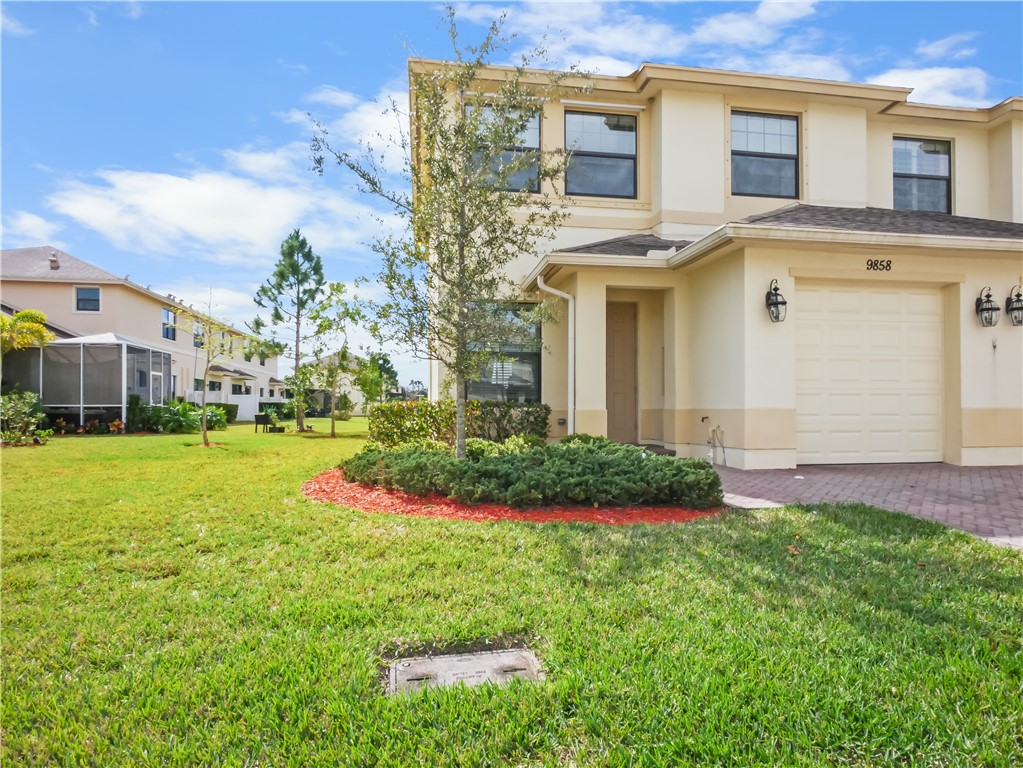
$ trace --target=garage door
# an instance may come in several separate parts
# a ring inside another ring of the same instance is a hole
[[[802,464],[912,462],[942,461],[942,300],[937,289],[798,284],[796,295],[796,367],[797,461]]]

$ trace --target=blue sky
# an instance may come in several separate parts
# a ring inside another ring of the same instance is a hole
[[[396,125],[380,113],[389,96],[405,99],[407,55],[446,58],[450,50],[439,5],[423,2],[220,2],[4,3],[1,52],[2,248],[49,244],[137,282],[204,307],[212,287],[216,313],[239,324],[256,313],[251,298],[277,258],[280,242],[298,226],[323,258],[328,279],[349,281],[374,274],[374,257],[365,243],[379,230],[374,207],[337,171],[319,178],[309,170],[309,113],[332,128],[332,139],[343,148],[353,148],[359,137],[394,133]],[[531,46],[547,33],[550,61],[609,74],[626,74],[645,61],[914,87],[913,101],[983,107],[1023,93],[1023,4],[1016,2],[519,3],[459,4],[462,34],[471,41],[504,8],[514,50]],[[425,365],[395,354],[401,380],[425,379]]]

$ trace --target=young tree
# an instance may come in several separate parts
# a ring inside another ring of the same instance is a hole
[[[210,447],[207,425],[207,396],[209,375],[211,367],[221,361],[233,357],[236,345],[243,343],[243,337],[228,323],[214,317],[212,291],[202,311],[196,311],[190,308],[178,310],[178,326],[192,332],[196,354],[196,374],[202,366],[202,383],[200,423],[203,444],[206,448]]]
[[[315,352],[318,383],[331,394],[331,437],[336,437],[336,419],[337,403],[344,391],[344,385],[349,384],[359,361],[348,349],[348,330],[363,321],[364,317],[357,298],[347,296],[347,286],[339,282],[330,282],[327,288],[324,299],[310,315],[310,320],[315,324],[319,344]]]
[[[453,380],[456,403],[456,456],[464,457],[466,381],[474,380],[502,343],[520,339],[542,313],[526,317],[507,311],[508,302],[522,297],[505,272],[515,258],[538,257],[567,215],[554,185],[564,169],[564,154],[544,151],[524,137],[538,134],[545,100],[557,90],[567,74],[550,75],[528,70],[530,56],[513,68],[488,69],[489,60],[506,45],[497,21],[478,45],[460,47],[453,8],[446,10],[455,61],[438,63],[413,62],[409,68],[412,134],[403,133],[397,141],[404,155],[403,185],[392,185],[372,146],[357,155],[333,147],[322,125],[312,144],[314,168],[322,174],[329,158],[357,176],[363,190],[381,199],[405,224],[404,232],[379,238],[372,246],[383,259],[378,277],[388,296],[374,308],[381,338],[410,349],[417,357],[439,361]],[[390,111],[400,120],[402,110],[393,102]]]
[[[294,361],[295,376],[299,376],[303,364],[302,343],[311,337],[303,334],[303,326],[321,298],[325,283],[322,262],[297,228],[282,242],[279,259],[272,274],[258,290],[254,300],[259,307],[270,310],[270,327],[274,330],[283,327],[293,333],[294,343],[290,355]],[[258,336],[267,327],[267,323],[258,316],[249,326]],[[296,408],[296,425],[299,430],[304,429],[304,408]]]
[[[12,315],[0,314],[0,354],[33,346],[44,346],[57,337],[46,326],[47,316],[43,312],[36,310],[22,310]]]
[[[382,372],[373,359],[364,359],[359,362],[355,369],[353,380],[355,387],[362,393],[364,401],[364,409],[367,413],[369,406],[381,402],[385,392],[385,380]]]

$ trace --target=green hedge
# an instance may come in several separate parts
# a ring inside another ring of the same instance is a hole
[[[223,409],[226,415],[226,423],[234,423],[237,418],[239,405],[235,403],[217,403],[218,406]]]
[[[369,411],[369,433],[371,441],[391,447],[418,440],[436,440],[450,445],[455,442],[455,404],[453,400],[431,401],[419,400],[415,401],[397,401],[374,406]],[[545,439],[549,431],[550,407],[545,404],[512,403],[473,400],[466,403],[466,436],[501,442],[516,434],[528,435]]]
[[[598,505],[615,506],[672,504],[693,509],[707,509],[723,505],[720,477],[706,459],[682,459],[655,455],[640,447],[618,444],[605,439],[567,440],[556,444],[539,446],[525,438],[514,438],[506,443],[492,447],[474,444],[464,460],[456,460],[448,449],[426,444],[390,448],[370,443],[359,453],[341,465],[350,481],[402,490],[419,495],[435,492],[465,502],[495,502],[517,507],[557,505]]]

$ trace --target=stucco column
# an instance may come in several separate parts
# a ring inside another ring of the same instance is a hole
[[[599,435],[607,435],[606,382],[606,286],[601,279],[582,273],[577,278],[576,307],[577,316],[576,329],[576,419],[575,428],[577,432]]]

